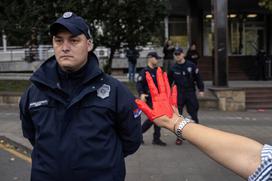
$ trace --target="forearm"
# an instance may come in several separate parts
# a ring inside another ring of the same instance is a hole
[[[188,123],[182,130],[182,137],[187,140],[220,164],[233,171],[242,177],[246,178],[256,171],[261,162],[261,152],[263,145],[251,139],[241,136],[229,133],[211,128],[201,125],[193,123]],[[161,117],[160,126],[164,127],[174,132],[177,127],[182,120],[175,113],[169,122],[166,116]],[[157,122],[157,120],[154,121]]]
[[[193,123],[189,120],[178,116],[178,111],[175,104],[172,103],[172,99],[177,99],[177,95],[173,93],[169,94],[169,83],[165,77],[163,82],[161,80],[163,76],[159,68],[157,72],[157,78],[159,90],[159,93],[154,84],[151,77],[147,80],[148,84],[152,89],[150,89],[152,99],[153,109],[149,107],[143,102],[136,100],[137,105],[145,112],[149,119],[159,126],[164,127],[174,132],[179,136],[184,138],[193,144],[220,164],[232,170],[239,175],[245,178],[247,178],[256,171],[261,162],[261,153],[263,145],[251,139],[241,136],[217,130]],[[166,92],[169,98],[165,100],[165,92]],[[173,110],[169,111],[168,106],[172,106]],[[171,117],[167,114],[173,111]]]
[[[263,145],[251,139],[241,136],[225,132],[210,128],[198,124],[190,123],[182,130],[182,134],[184,138],[197,147],[213,159],[224,166],[230,169],[236,173],[244,178],[246,178],[254,172],[260,164],[261,160],[261,152]]]

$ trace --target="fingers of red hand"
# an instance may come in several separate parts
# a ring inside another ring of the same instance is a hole
[[[156,87],[156,85],[155,85],[153,80],[149,72],[146,72],[146,78],[150,93],[152,98],[153,98],[158,95],[158,89]]]
[[[177,86],[175,85],[172,87],[171,100],[172,106],[173,104],[176,108],[177,106]]]
[[[166,90],[167,97],[170,97],[171,96],[171,92],[168,78],[166,71],[165,73],[164,71],[163,75],[165,88]]]
[[[161,68],[159,67],[157,70],[157,74],[156,75],[157,79],[158,87],[160,93],[165,93],[166,92],[164,82],[164,78],[163,77]]]
[[[152,109],[150,109],[150,107],[144,102],[138,99],[135,99],[135,102],[140,109],[144,112],[149,119],[149,120],[153,121],[152,119],[153,115],[152,117],[153,113],[152,115]]]

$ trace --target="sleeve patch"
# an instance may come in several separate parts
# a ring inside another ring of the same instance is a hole
[[[134,118],[138,118],[141,114],[142,112],[139,108],[135,108],[137,109],[133,110]]]

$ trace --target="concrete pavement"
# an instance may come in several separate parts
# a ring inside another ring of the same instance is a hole
[[[0,148],[0,180],[3,181],[29,181],[30,179],[30,174],[31,167],[30,163],[27,162],[4,150]]]
[[[145,144],[133,155],[126,158],[127,174],[126,181],[148,181],[152,180],[157,181],[239,181],[242,179],[211,160],[209,158],[187,142],[180,146],[175,146],[175,136],[164,128],[162,131],[162,138],[168,145],[165,147],[155,146],[151,144],[152,140],[153,129],[150,129],[144,136]],[[239,134],[253,138],[263,143],[272,143],[272,110],[265,110],[261,112],[254,110],[243,112],[223,112],[212,110],[201,110],[199,114],[200,122],[205,125],[219,129]],[[5,107],[0,107],[0,135],[5,136],[31,149],[31,147],[27,140],[22,137],[20,121],[19,122],[18,109],[15,107]],[[1,175],[0,173],[0,180],[5,181]],[[2,169],[10,169],[3,167],[0,169],[3,173]],[[0,165],[3,163],[0,159]]]

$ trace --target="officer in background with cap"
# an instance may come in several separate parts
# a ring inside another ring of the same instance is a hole
[[[178,93],[178,108],[180,115],[181,113],[182,115],[184,106],[186,106],[186,109],[189,114],[193,120],[197,123],[199,123],[198,117],[197,115],[199,107],[198,100],[196,94],[196,85],[197,85],[199,92],[199,96],[204,96],[204,84],[199,73],[199,70],[194,63],[188,61],[183,57],[185,56],[182,48],[177,48],[174,53],[174,57],[176,61],[176,63],[171,67],[169,73],[168,71],[168,76],[170,84],[174,83],[175,84],[177,85]],[[182,144],[182,140],[181,140],[177,138],[176,143],[178,145]]]
[[[157,81],[156,76],[158,60],[160,58],[156,52],[149,52],[147,56],[147,67],[144,68],[140,73],[137,79],[136,87],[139,94],[141,100],[145,102],[151,107],[152,107],[152,103],[150,94],[146,78],[146,72],[149,72],[156,86],[157,86]],[[161,134],[160,133],[161,128],[152,122],[147,119],[144,122],[142,125],[142,133],[144,133],[153,125],[154,125],[154,129],[153,138],[152,144],[163,146],[166,146],[166,143],[162,142],[160,138]],[[145,141],[141,142],[144,143],[144,142]]]
[[[67,12],[50,26],[50,31],[55,55],[43,63],[30,79],[32,84],[20,99],[20,118],[22,122],[23,135],[28,139],[33,146],[32,161],[31,180],[36,181],[87,181],[91,180],[102,181],[123,181],[125,178],[125,164],[124,157],[134,153],[138,149],[141,144],[142,138],[140,116],[141,112],[134,102],[134,97],[122,83],[104,73],[99,69],[97,56],[92,52],[93,46],[90,32],[88,26],[83,18],[71,12]]]

